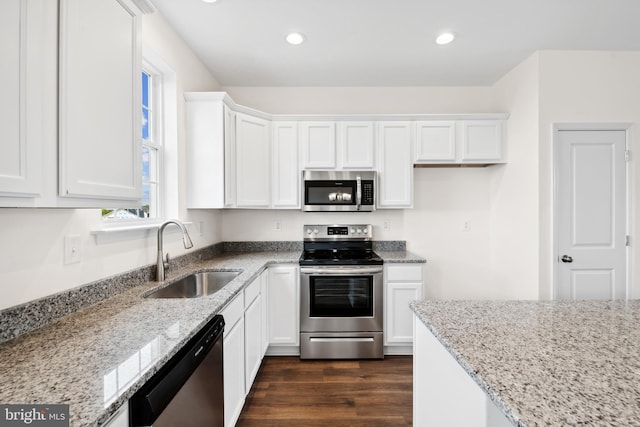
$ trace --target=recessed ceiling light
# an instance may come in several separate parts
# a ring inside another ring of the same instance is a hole
[[[289,33],[286,37],[286,41],[290,44],[294,45],[298,45],[302,44],[305,40],[305,36],[303,34],[295,32],[291,32],[293,33]]]
[[[202,0],[203,2],[208,3],[215,3],[218,1],[216,0]]]
[[[446,32],[441,34],[436,38],[436,43],[440,45],[445,45],[450,43],[455,39],[455,35],[450,32]]]

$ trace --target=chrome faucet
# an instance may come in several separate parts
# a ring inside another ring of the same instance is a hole
[[[168,220],[158,227],[157,248],[157,260],[156,281],[165,281],[165,269],[167,269],[169,264],[169,254],[166,255],[166,262],[163,258],[163,233],[165,228],[170,224],[174,224],[181,228],[183,235],[183,244],[186,249],[192,248],[193,244],[188,233],[187,229],[183,223],[177,220]]]

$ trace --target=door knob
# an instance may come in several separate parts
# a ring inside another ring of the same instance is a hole
[[[569,263],[573,262],[573,258],[571,256],[567,255],[563,255],[561,259],[561,261],[565,263]]]

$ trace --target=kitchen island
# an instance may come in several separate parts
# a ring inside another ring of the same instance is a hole
[[[421,301],[410,304],[415,315],[414,366],[414,425],[459,425],[460,420],[466,420],[464,425],[485,426],[640,426],[640,301]]]

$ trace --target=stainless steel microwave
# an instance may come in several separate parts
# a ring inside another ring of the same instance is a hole
[[[303,173],[303,211],[337,211],[370,212],[375,210],[376,178],[376,171],[340,171],[306,170]]]

